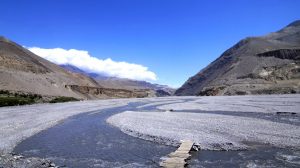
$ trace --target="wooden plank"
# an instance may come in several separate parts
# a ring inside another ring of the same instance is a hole
[[[192,141],[186,140],[187,141],[183,141],[179,148],[176,151],[169,154],[167,159],[166,159],[160,163],[160,166],[166,168],[184,168],[186,164],[186,160],[191,156],[189,153],[192,148],[194,144]]]

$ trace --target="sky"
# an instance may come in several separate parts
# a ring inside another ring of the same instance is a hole
[[[150,81],[154,83],[165,84],[174,87],[179,87],[190,77],[194,75],[218,57],[226,50],[243,38],[250,36],[258,36],[279,30],[290,23],[300,18],[300,0],[25,0],[1,0],[0,35],[12,40],[41,56],[56,63],[70,63],[88,71],[101,73],[113,76]]]

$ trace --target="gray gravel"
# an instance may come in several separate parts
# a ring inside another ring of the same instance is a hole
[[[68,103],[48,104],[41,104],[25,106],[12,107],[8,107],[0,108],[0,153],[7,153],[12,151],[16,144],[22,140],[35,134],[56,124],[69,117],[80,113],[103,109],[112,107],[116,107],[125,105],[129,102],[134,101],[140,101],[138,100],[121,99],[123,100],[107,100],[95,101],[73,102]]]
[[[159,106],[158,109],[167,110],[167,109],[182,110],[192,110],[215,111],[226,111],[249,112],[259,112],[266,113],[287,112],[291,112],[300,113],[300,97],[299,93],[294,95],[263,95],[231,96],[219,96],[203,97],[199,97],[193,101],[191,101],[180,103],[176,103],[164,105]]]
[[[154,103],[157,102],[169,102],[178,99],[177,97],[164,97],[160,98],[128,99],[120,99],[100,100],[88,101],[74,102],[51,104],[39,104],[23,106],[5,107],[0,107],[0,154],[7,153],[11,152],[16,145],[16,144],[29,137],[43,130],[51,127],[61,122],[67,118],[78,114],[83,113],[94,111],[98,111],[103,109],[124,106],[131,102],[139,102],[143,103],[150,102]],[[181,99],[186,99],[191,97],[182,97]]]
[[[130,111],[118,114],[108,119],[109,123],[118,127],[124,132],[133,136],[158,142],[176,145],[180,140],[189,139],[200,143],[203,149],[207,149],[222,150],[248,148],[258,144],[265,143],[280,147],[292,147],[299,150],[300,133],[299,124],[300,95],[273,95],[271,96],[243,96],[221,97],[178,97],[135,99],[102,100],[52,104],[41,104],[25,106],[0,108],[0,158],[1,166],[5,165],[17,164],[21,165],[26,163],[49,166],[50,161],[37,158],[29,158],[23,159],[10,154],[13,149],[18,143],[27,138],[53,126],[72,116],[82,113],[97,111],[108,108],[112,108],[126,105],[131,102],[135,102],[148,103],[144,106],[141,106],[136,110],[144,112],[136,112]],[[266,114],[267,117],[277,117],[276,112],[288,112],[283,115],[290,122],[276,122],[276,120],[247,116],[252,112]],[[159,110],[150,112],[145,111],[145,109],[155,109],[155,106],[159,106]],[[216,111],[232,111],[227,114],[216,113]],[[171,109],[175,111],[164,112],[160,112]],[[293,113],[293,118],[289,117]]]
[[[1,107],[0,110],[0,168],[5,168],[26,167],[30,168],[41,167],[58,167],[48,159],[32,157],[24,157],[20,155],[13,154],[12,151],[15,146],[23,140],[55,125],[61,123],[65,119],[81,113],[87,113],[92,114],[108,108],[114,108],[127,105],[132,102],[139,102],[143,103],[148,102],[162,102],[166,101],[168,102],[177,98],[171,97],[167,98],[159,98],[137,99],[119,99],[103,100],[91,101],[75,102],[52,104],[39,104],[23,106],[7,107]],[[106,162],[100,161],[102,165]],[[128,167],[132,167],[132,165],[127,165]],[[113,166],[117,168],[117,165]],[[138,165],[134,166],[138,168]]]
[[[0,157],[0,168],[57,168],[57,167],[54,163],[47,159],[38,158],[34,157],[28,158],[24,158],[23,156],[14,154],[1,154]]]
[[[247,115],[240,116],[227,114],[226,115],[218,114],[214,114],[215,111],[236,111],[242,113],[251,111],[256,113],[274,113],[273,118],[278,117],[275,112],[292,112],[295,114],[287,113],[286,118],[293,114],[293,120],[289,121],[299,123],[300,95],[273,95],[271,96],[243,96],[221,97],[202,97],[182,103],[176,103],[160,106],[159,109],[175,109],[175,112],[143,112],[129,111],[117,114],[109,118],[107,122],[119,128],[124,132],[130,135],[149,140],[163,142],[163,143],[177,145],[182,140],[191,140],[200,144],[203,149],[218,150],[234,150],[248,148],[258,144],[267,144],[279,147],[292,147],[298,149],[300,148],[300,127],[296,124],[292,124],[277,122],[260,118],[247,117]],[[200,110],[198,113],[188,111],[188,110],[203,109],[203,114]],[[177,113],[176,110],[182,110]]]

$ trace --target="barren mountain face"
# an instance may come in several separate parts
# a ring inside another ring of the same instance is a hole
[[[78,98],[79,99],[88,99],[128,97],[145,97],[149,95],[146,91],[133,91],[122,89],[110,89],[104,88],[93,79],[83,74],[67,71],[61,67],[46,60],[36,55],[19,45],[3,37],[0,37],[0,90],[7,90],[13,92],[19,92],[24,93],[37,94],[48,97],[62,96]]]
[[[296,21],[281,30],[261,37],[251,37],[242,40],[226,51],[217,59],[194,76],[188,79],[185,84],[176,91],[175,95],[205,95],[209,96],[214,95],[234,95],[257,94],[271,94],[294,93],[300,93],[300,21]]]
[[[86,76],[88,76],[95,80],[97,83],[105,88],[120,89],[125,90],[138,91],[142,91],[147,92],[149,97],[157,97],[170,96],[174,94],[175,90],[175,89],[168,87],[170,86],[164,85],[154,84],[149,82],[143,81],[133,80],[124,78],[112,77],[94,73],[89,73],[72,65],[59,65],[62,67],[66,70],[72,72],[82,74]]]

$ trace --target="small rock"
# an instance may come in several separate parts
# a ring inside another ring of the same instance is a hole
[[[192,147],[192,151],[199,151],[201,149],[200,144],[196,144],[196,142]]]
[[[50,167],[55,167],[57,166],[53,163],[50,163]]]
[[[296,115],[298,113],[292,112],[276,112],[277,115]]]
[[[12,157],[16,160],[18,160],[22,158],[24,157],[21,155],[15,155]]]

